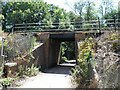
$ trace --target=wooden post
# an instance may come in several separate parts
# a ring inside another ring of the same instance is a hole
[[[116,18],[114,16],[114,26],[116,32]]]
[[[100,20],[98,16],[98,21],[99,33],[101,31]]]
[[[6,63],[4,64],[3,73],[3,77],[6,78],[7,78],[9,74],[9,70],[18,65],[17,64],[16,62],[9,62],[11,63]]]
[[[60,44],[60,46],[58,58],[57,65],[61,64],[60,63],[62,50],[62,44]]]
[[[27,32],[27,24],[25,22],[25,32]]]
[[[15,24],[13,24],[12,30],[12,34],[15,30],[14,31],[15,28]]]

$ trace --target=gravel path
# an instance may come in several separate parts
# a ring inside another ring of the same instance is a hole
[[[72,88],[74,87],[71,83],[70,69],[73,67],[65,66],[58,66],[53,68],[52,68],[48,70],[45,70],[47,71],[41,73],[36,76],[30,78],[26,80],[22,86],[19,88]]]

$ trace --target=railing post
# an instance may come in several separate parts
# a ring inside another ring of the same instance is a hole
[[[12,31],[13,34],[15,28],[15,24],[13,24]]]
[[[98,22],[99,32],[101,31],[100,20],[99,16],[98,18]]]
[[[114,26],[116,32],[116,18],[114,16]]]
[[[25,23],[25,32],[27,32],[27,23]]]
[[[118,31],[120,28],[120,19],[118,17],[118,23],[117,21],[118,25],[117,23],[118,27]]]

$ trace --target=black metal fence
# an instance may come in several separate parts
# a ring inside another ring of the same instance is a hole
[[[58,23],[54,23],[50,25],[49,25],[46,23],[26,23],[20,24],[8,25],[9,29],[8,31],[19,32],[37,32],[44,31],[44,32],[46,31],[51,32],[51,31],[55,32],[60,31],[77,31],[92,30],[119,30],[120,28],[120,19],[110,19],[100,20],[99,18],[96,20],[85,21],[83,20],[84,21],[74,22],[76,21],[72,22],[67,22],[68,24],[67,26],[65,23],[64,27],[62,26],[64,22]]]

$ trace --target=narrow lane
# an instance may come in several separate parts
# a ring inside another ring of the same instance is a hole
[[[25,81],[25,83],[19,88],[74,88],[74,87],[71,82],[72,75],[71,77],[70,72],[71,68],[73,68],[73,66],[69,65],[71,66],[67,65],[68,66],[64,65],[60,65],[58,66],[57,66],[48,70],[46,70],[43,72],[34,77],[32,77]]]

